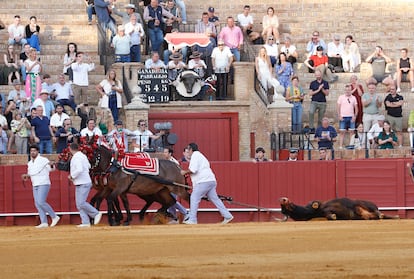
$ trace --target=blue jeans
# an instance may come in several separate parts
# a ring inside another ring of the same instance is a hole
[[[117,31],[116,32],[117,28],[115,24],[112,20],[109,20],[109,22],[105,23],[102,22],[100,23],[103,30],[105,30],[105,33],[108,29],[112,32],[111,33],[110,43],[112,43],[112,40],[114,36],[115,36]]]
[[[60,99],[56,101],[63,106],[67,105],[71,107],[76,114],[76,105],[74,101],[72,100],[74,99]]]
[[[39,153],[42,154],[52,154],[52,140],[50,139],[46,140],[42,139],[40,139],[39,146]]]
[[[148,33],[151,44],[151,48],[153,52],[154,51],[159,52],[160,47],[163,42],[164,38],[162,29],[158,27],[153,27],[155,28],[148,28]]]
[[[118,113],[117,100],[117,96],[115,92],[109,96],[109,109],[111,110],[115,123],[118,119]]]
[[[93,7],[92,5],[88,5],[88,8],[87,6],[86,10],[88,17],[88,21],[91,22],[92,20],[93,11]]]
[[[46,201],[50,188],[50,184],[46,185],[33,186],[33,195],[35,206],[38,210],[41,223],[48,223],[46,213],[48,213],[51,218],[55,218],[56,214],[52,208]]]
[[[173,53],[170,50],[166,49],[163,54],[164,62],[165,65],[168,65],[169,61],[169,56]],[[185,63],[186,63],[187,53],[187,47],[183,47],[180,51],[183,57],[182,61]]]
[[[86,184],[76,185],[75,190],[75,196],[76,206],[80,213],[81,221],[82,224],[90,224],[90,217],[93,218],[99,213],[97,209],[92,206],[91,204],[86,201],[90,191],[92,185],[93,184],[90,183]]]
[[[176,5],[178,6],[181,12],[181,17],[183,22],[186,22],[187,21],[186,8],[185,4],[183,0],[175,0]]]
[[[240,52],[238,48],[232,48],[231,51],[234,56],[234,60],[235,62],[239,62],[240,60]]]
[[[141,49],[140,45],[134,45],[130,47],[130,62],[141,62]]]
[[[21,70],[22,80],[25,81],[26,79],[27,74],[26,73],[26,68],[24,64],[24,62],[21,66]]]
[[[292,124],[292,132],[300,133],[302,130],[302,119],[303,107],[301,102],[294,102],[293,105],[291,112]]]
[[[39,53],[41,49],[40,46],[40,44],[38,35],[33,34],[30,38],[27,38],[27,42],[29,43],[31,47],[36,49]]]
[[[126,54],[128,55],[115,55],[115,62],[119,62],[123,63],[127,62],[131,62],[130,59],[131,61],[130,57],[130,54]]]

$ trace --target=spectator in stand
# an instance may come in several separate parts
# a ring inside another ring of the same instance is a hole
[[[107,134],[107,137],[110,144],[116,151],[118,150],[118,146],[124,146],[125,152],[129,152],[128,141],[128,136],[132,136],[133,132],[123,127],[123,124],[122,120],[117,120],[115,123],[115,129],[114,129]],[[117,140],[118,144],[116,142]]]
[[[126,12],[120,11],[117,8],[115,4],[114,7],[112,10],[113,14],[114,14],[122,18],[122,24],[125,25],[131,22],[130,18],[134,15],[136,19],[136,23],[142,24],[141,25],[142,27],[144,23],[140,14],[136,12],[136,6],[133,4],[126,4],[125,6]]]
[[[22,78],[21,81],[26,81],[26,71],[25,64],[24,62],[29,58],[30,50],[30,46],[27,42],[24,46],[24,50],[20,55],[19,65]]]
[[[250,12],[250,7],[249,5],[245,5],[243,9],[243,13],[238,14],[237,16],[237,20],[243,32],[244,32],[248,35],[250,35],[253,31],[252,32],[254,22],[253,21],[253,17],[249,14]]]
[[[190,59],[188,65],[188,69],[190,69],[196,72],[202,79],[206,77],[206,73],[207,67],[206,63],[201,59],[201,53],[197,51],[193,51],[192,56],[191,54]]]
[[[298,54],[295,45],[292,45],[291,43],[291,39],[289,36],[285,36],[284,39],[284,46],[283,44],[280,50],[281,53],[285,53],[285,54],[287,57],[287,61],[291,63],[293,67],[293,64],[297,62]]]
[[[364,93],[364,89],[362,84],[358,81],[358,77],[356,75],[352,75],[350,78],[350,82],[352,91],[352,95],[357,99],[358,107],[358,112],[355,123],[362,123],[363,119],[363,111],[362,96]]]
[[[74,101],[73,100],[73,94],[71,85],[67,82],[65,80],[65,75],[63,74],[59,74],[58,77],[58,82],[53,84],[53,89],[56,95],[56,101],[64,108],[65,105],[70,106],[75,113],[76,113],[76,105]]]
[[[133,148],[133,152],[141,152],[146,150],[150,145],[150,139],[154,140],[159,138],[159,136],[155,136],[147,127],[148,127],[146,120],[142,119],[141,118],[138,122],[138,129],[133,132],[133,143],[132,141],[131,145]]]
[[[30,18],[30,22],[25,28],[26,39],[28,43],[29,43],[31,47],[36,49],[39,54],[41,49],[40,46],[39,37],[40,27],[37,23],[37,19],[35,16],[31,16]]]
[[[318,149],[323,148],[329,149],[333,149],[333,142],[336,141],[337,133],[334,127],[330,125],[329,124],[329,119],[325,116],[322,120],[322,125],[317,128],[315,132],[315,139],[317,140],[318,144]]]
[[[107,77],[103,80],[96,86],[96,90],[100,93],[101,98],[101,108],[108,108],[111,110],[113,118],[116,123],[119,117],[119,111],[122,107],[122,97],[123,89],[121,81],[116,78],[116,74],[115,70],[111,69],[108,72]]]
[[[58,104],[55,109],[57,111],[51,116],[50,121],[50,125],[52,129],[53,133],[56,133],[59,128],[63,127],[63,123],[66,119],[70,119],[69,115],[63,112],[63,106],[59,104]]]
[[[240,52],[243,46],[243,34],[241,30],[238,26],[235,26],[234,20],[235,19],[231,16],[227,18],[227,26],[223,27],[219,35],[219,39],[221,39],[230,50],[234,56],[234,61],[237,61],[236,62],[240,61]]]
[[[350,142],[350,146],[351,146],[355,149],[362,149],[369,148],[369,145],[367,141],[367,135],[364,131],[364,127],[362,122],[356,124],[356,129],[351,137]]]
[[[368,92],[363,94],[362,96],[363,110],[363,120],[365,132],[368,132],[378,119],[380,115],[379,113],[379,109],[382,105],[382,101],[380,96],[376,92],[377,88],[376,83],[372,82],[367,85],[368,89]]]
[[[202,33],[206,34],[209,38],[210,39],[210,43],[205,47],[201,47],[196,45],[193,50],[196,51],[202,54],[203,58],[206,62],[207,66],[209,70],[209,76],[212,69],[211,58],[211,54],[213,50],[216,46],[217,31],[216,27],[213,22],[209,22],[209,15],[207,12],[203,12],[202,17],[202,19],[196,24],[195,29],[195,33]]]
[[[396,93],[396,87],[394,84],[389,86],[389,94],[385,98],[384,103],[387,114],[386,119],[391,126],[391,129],[397,134],[399,147],[402,147],[403,141],[402,133],[403,125],[403,120],[402,107],[404,103],[404,97]]]
[[[392,78],[387,76],[385,70],[386,72],[386,65],[391,62],[391,59],[387,56],[385,55],[381,46],[376,46],[375,50],[372,54],[367,57],[366,62],[371,64],[372,68],[373,77],[377,82],[381,82],[387,85],[390,84],[390,79],[392,83],[393,82]]]
[[[178,52],[173,54],[169,57],[170,59],[167,66],[168,72],[168,78],[171,82],[174,81],[175,81],[179,74],[180,73],[185,69],[187,68],[186,64],[183,62],[182,61],[182,55]]]
[[[211,5],[208,9],[208,21],[214,24],[216,28],[220,25],[219,16],[218,18],[215,14],[215,10],[213,6],[212,8]]]
[[[0,154],[7,154],[8,139],[7,134],[4,130],[3,126],[0,126]]]
[[[20,81],[19,67],[18,62],[19,62],[17,53],[14,52],[14,46],[10,44],[7,48],[7,53],[4,54],[4,62],[5,66],[3,69],[3,74],[6,79],[7,77],[7,83],[8,85],[12,85],[14,80],[16,80]]]
[[[317,49],[316,54],[311,56],[304,61],[304,63],[311,71],[315,71],[317,68],[321,72],[326,80],[332,83],[338,80],[338,76],[332,73],[328,66],[328,58],[327,56],[323,54],[323,49],[324,50],[322,46],[318,46]]]
[[[395,77],[397,84],[397,93],[401,93],[401,83],[402,81],[406,82],[410,82],[411,90],[411,92],[414,92],[414,63],[411,63],[410,58],[407,56],[408,50],[407,48],[402,48],[401,51],[401,57],[397,62],[397,66],[396,77]]]
[[[398,139],[396,135],[392,129],[391,128],[389,121],[385,120],[383,126],[383,130],[379,133],[378,138],[378,148],[381,149],[393,149],[395,148],[393,147],[398,145]]]
[[[49,97],[51,98],[54,93],[53,85],[51,81],[51,76],[49,74],[45,73],[42,78],[42,82],[41,87],[42,85],[42,90],[44,89],[48,91],[49,93]]]
[[[21,82],[18,80],[14,80],[13,83],[14,89],[9,92],[7,100],[12,100],[15,102],[17,107],[19,108],[22,101],[27,99],[25,91],[22,89],[21,88]]]
[[[287,161],[298,161],[298,156],[299,150],[296,148],[290,148],[289,151],[289,155],[287,159]]]
[[[130,17],[130,22],[126,23],[125,26],[125,33],[130,36],[131,40],[130,53],[130,58],[131,62],[141,62],[141,40],[145,37],[145,33],[143,27],[141,23],[137,22],[137,18],[136,13],[132,13]]]
[[[88,118],[89,119],[93,119],[95,118],[91,117],[91,113],[92,109],[94,112],[94,108],[89,108],[88,104],[84,104],[80,103],[76,108],[76,113],[81,119],[79,131],[87,127]]]
[[[321,71],[317,69],[315,72],[315,80],[311,82],[309,88],[310,90],[309,95],[311,98],[311,103],[309,109],[309,126],[311,133],[315,131],[314,124],[314,113],[318,110],[318,126],[322,126],[322,120],[325,114],[326,108],[326,98],[329,94],[329,83],[322,79],[322,75]]]
[[[152,52],[151,57],[145,61],[145,68],[148,69],[153,69],[157,70],[164,69],[166,68],[166,66],[161,59],[160,61],[159,53],[157,52]]]
[[[343,72],[342,58],[344,54],[344,45],[340,40],[340,36],[338,35],[334,35],[333,40],[332,42],[328,43],[327,52],[328,60],[328,64],[332,66],[335,72]]]
[[[14,18],[14,23],[10,25],[9,24],[8,31],[9,35],[8,44],[10,45],[19,44],[22,46],[22,50],[27,41],[25,38],[25,29],[23,25],[21,25],[21,19],[19,15],[15,15]]]
[[[234,56],[229,47],[225,46],[224,41],[219,38],[217,47],[213,49],[212,56],[212,60],[213,70],[217,77],[216,92],[216,100],[223,100],[227,98],[227,88],[229,71],[234,58]]]
[[[113,4],[112,0],[108,1],[100,0],[94,0],[96,16],[101,27],[104,31],[105,35],[108,28],[111,32],[111,36],[110,43],[112,43],[112,39],[116,34],[116,21],[112,18],[111,14],[112,10],[112,4]]]
[[[94,3],[94,0],[85,0],[86,10],[88,18],[88,25],[91,25],[92,23],[92,17],[94,13],[96,18],[96,15]],[[96,20],[97,22],[97,19]]]
[[[275,69],[276,74],[280,83],[285,89],[286,90],[291,84],[291,78],[293,75],[293,69],[292,65],[288,62],[285,53],[280,53],[278,58],[278,62]]]
[[[56,151],[58,154],[62,153],[65,148],[67,148],[70,143],[79,141],[77,140],[80,134],[79,133],[76,129],[72,127],[72,122],[70,118],[68,118],[63,121],[63,125],[56,131],[55,135],[57,139],[56,147]]]
[[[159,6],[158,0],[151,0],[150,5],[146,6],[144,10],[144,19],[146,23],[147,21],[148,27],[148,35],[151,42],[152,51],[156,51],[159,52],[164,39],[163,31],[164,27],[163,16],[171,19],[175,19],[174,15],[165,10],[160,4]]]
[[[9,129],[8,128],[8,123],[6,118],[3,114],[3,108],[1,102],[0,103],[0,126],[5,130]]]
[[[22,113],[20,111],[16,111],[14,114],[14,118],[11,122],[11,130],[13,133],[15,137],[15,142],[17,154],[27,154],[27,149],[29,133],[29,129],[31,128],[31,125],[27,118],[23,117]],[[11,148],[11,146],[9,146],[9,151]]]
[[[183,157],[181,158],[181,162],[189,162],[191,158],[190,154],[189,156],[189,151],[187,147],[186,146],[183,150]]]
[[[299,85],[299,79],[296,75],[291,78],[291,84],[290,86],[286,88],[286,101],[287,101],[293,105],[292,110],[291,108],[292,133],[301,133],[302,131],[302,120],[303,108],[302,104],[304,99],[304,95],[305,95],[303,88]]]
[[[318,31],[314,31],[312,34],[311,40],[307,43],[306,51],[308,52],[307,57],[309,57],[313,55],[316,55],[318,46],[322,47],[322,51],[326,51],[327,48],[325,43],[323,39],[320,38],[320,34]]]
[[[355,68],[357,68],[361,63],[361,57],[358,46],[354,41],[352,36],[351,35],[347,35],[345,39],[344,52],[342,56],[342,64],[345,72],[354,72]]]
[[[171,33],[173,29],[177,29],[178,31],[179,25],[182,21],[181,15],[178,9],[175,5],[175,1],[173,0],[168,0],[166,1],[165,10],[167,11],[173,15],[175,17],[173,18],[164,18],[165,23],[166,25],[164,33]]]
[[[330,160],[328,154],[327,149],[325,148],[321,148],[317,150],[319,150],[319,159],[317,160]]]
[[[91,57],[90,57],[82,52],[78,52],[76,58],[76,62],[72,63],[71,67],[73,72],[73,79],[72,88],[74,96],[75,102],[77,104],[84,103],[88,103],[88,93],[89,79],[88,72],[89,72],[95,69],[95,65],[92,61]],[[85,64],[84,61],[88,61]]]
[[[409,116],[408,121],[408,125],[407,132],[409,132],[410,146],[411,150],[412,149],[414,148],[414,110],[411,110]]]
[[[269,36],[265,44],[263,45],[266,50],[268,56],[269,56],[272,68],[273,66],[274,68],[275,64],[279,61],[277,61],[279,53],[278,46],[275,42],[273,36]]]
[[[374,124],[368,132],[367,134],[367,138],[369,142],[371,150],[377,148],[378,144],[378,137],[379,133],[383,131],[383,127],[385,119],[385,116],[383,115],[379,115],[377,121],[378,122]],[[364,129],[365,131],[365,126]]]
[[[36,49],[32,48],[30,49],[29,58],[23,63],[25,63],[25,67],[27,75],[26,78],[26,95],[31,97],[30,98],[31,102],[33,103],[38,96],[41,91],[41,83],[40,74],[42,70],[42,65],[40,61],[41,60],[37,58],[37,53]]]
[[[123,63],[126,62],[130,62],[130,51],[131,39],[129,35],[125,34],[125,26],[121,25],[117,27],[118,30],[118,34],[113,38],[112,45],[114,47],[115,55],[115,63],[119,62]]]
[[[277,44],[279,44],[279,33],[278,29],[279,25],[279,21],[277,15],[276,15],[273,7],[269,7],[267,10],[267,14],[263,17],[262,23],[263,27],[262,35],[264,39],[264,41],[272,35],[275,39]]]
[[[56,139],[55,138],[54,134],[50,126],[50,122],[48,117],[44,116],[43,107],[40,105],[36,107],[36,116],[31,122],[31,135],[33,136],[35,143],[39,145],[40,154],[52,154],[52,139]]]
[[[350,134],[355,130],[355,120],[358,113],[358,106],[356,98],[352,94],[351,84],[345,84],[345,93],[339,96],[337,102],[337,111],[339,122],[339,128],[340,132],[339,139],[339,148],[341,149],[343,148],[343,144],[345,133],[347,129]]]
[[[279,81],[274,77],[274,72],[272,69],[271,65],[270,60],[265,47],[262,47],[259,51],[259,55],[256,57],[255,62],[256,72],[258,79],[266,92],[271,87],[275,88],[274,89],[274,93],[276,94],[276,87],[280,85]]]
[[[251,161],[255,163],[258,162],[268,162],[272,161],[271,159],[267,159],[265,156],[265,151],[263,147],[257,147],[255,151],[255,158]]]
[[[175,4],[179,7],[181,19],[181,23],[185,25],[186,23],[187,25],[187,19],[186,6],[184,2],[184,0],[175,0]]]
[[[67,44],[67,50],[65,54],[64,59],[63,66],[64,64],[63,71],[64,74],[69,76],[69,82],[72,83],[73,81],[73,71],[71,65],[76,62],[77,52],[77,46],[76,44],[71,42]]]
[[[95,119],[89,119],[87,122],[87,127],[81,130],[80,135],[82,137],[87,136],[91,137],[92,136],[102,136],[102,134],[101,130],[97,127],[96,128],[96,123]]]
[[[32,107],[35,107],[42,106],[43,110],[42,109],[43,116],[45,116],[49,118],[49,120],[51,116],[54,112],[54,107],[53,103],[49,98],[49,92],[45,89],[43,89],[40,93],[39,98],[38,98],[33,102]]]

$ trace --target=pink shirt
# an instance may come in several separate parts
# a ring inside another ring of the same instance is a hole
[[[219,35],[219,39],[221,39],[224,41],[225,45],[229,47],[230,49],[237,48],[241,45],[243,44],[243,34],[241,30],[238,26],[234,26],[233,28],[226,26],[221,31]]]
[[[342,117],[350,117],[355,116],[355,112],[354,109],[357,103],[356,97],[352,95],[348,96],[344,95],[340,95],[337,102],[339,108],[338,110],[338,114]]]

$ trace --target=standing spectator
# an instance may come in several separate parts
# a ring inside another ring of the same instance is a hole
[[[320,34],[318,31],[314,31],[312,34],[311,40],[307,43],[306,51],[308,52],[307,57],[309,57],[313,55],[316,55],[317,49],[318,46],[322,47],[322,50],[326,50],[327,48],[325,43],[323,39],[320,38]]]
[[[96,0],[94,0],[96,16],[101,27],[104,31],[106,35],[108,28],[111,32],[111,36],[110,43],[112,43],[112,39],[116,34],[116,25],[115,21],[111,16],[111,9],[112,1]]]
[[[243,32],[244,32],[248,35],[250,35],[253,31],[252,32],[254,22],[253,21],[253,17],[249,14],[250,12],[250,7],[249,5],[245,5],[243,9],[243,13],[238,14],[237,16],[237,20]]]
[[[286,90],[286,101],[287,101],[293,105],[292,109],[291,110],[292,132],[295,133],[301,133],[302,131],[302,120],[303,108],[302,103],[304,98],[304,94],[305,94],[303,89],[299,84],[299,79],[296,75],[291,78],[291,83],[292,83]]]
[[[352,95],[357,99],[358,107],[358,112],[357,117],[355,122],[358,123],[362,123],[363,121],[363,111],[362,96],[364,93],[364,89],[362,85],[358,80],[358,78],[356,75],[352,75],[350,78],[351,87],[352,91]]]
[[[75,102],[77,104],[84,103],[88,103],[88,91],[89,81],[88,72],[89,72],[95,69],[95,65],[92,61],[90,57],[82,52],[78,52],[76,58],[76,62],[71,65],[73,72],[73,81],[72,88],[74,96]],[[84,63],[84,61],[85,60],[88,62]]]
[[[43,115],[43,107],[40,105],[36,107],[36,117],[31,120],[31,135],[34,139],[35,143],[39,145],[39,149],[41,154],[52,154],[52,138],[54,138],[54,134],[50,126],[49,118]]]
[[[265,41],[268,37],[273,36],[276,40],[277,44],[279,44],[279,33],[278,29],[279,25],[279,21],[277,15],[276,15],[273,7],[269,7],[267,10],[267,14],[263,17],[262,23],[263,27],[262,35]]]
[[[73,100],[73,94],[71,85],[67,82],[65,80],[65,76],[63,73],[58,75],[58,82],[53,84],[53,89],[56,95],[56,101],[64,108],[65,105],[70,106],[75,113],[76,113],[76,105]]]
[[[211,75],[212,65],[211,58],[211,54],[214,48],[216,47],[217,31],[216,27],[214,23],[209,21],[209,15],[207,12],[203,12],[202,17],[202,19],[196,24],[195,29],[195,33],[203,33],[209,37],[210,42],[206,47],[202,47],[195,45],[194,50],[202,54],[203,58],[205,61],[207,65],[208,71],[208,75]]]
[[[159,52],[161,46],[164,39],[163,31],[164,27],[163,17],[167,17],[171,19],[175,19],[175,17],[161,6],[159,5],[158,0],[151,0],[150,5],[146,6],[144,10],[144,19],[148,25],[148,35],[151,42],[152,51],[156,51]]]
[[[267,39],[266,43],[263,46],[266,50],[268,56],[269,56],[271,64],[272,67],[276,66],[274,65],[279,61],[277,61],[279,53],[278,46],[275,42],[273,36],[269,36]]]
[[[407,56],[408,50],[407,48],[402,48],[401,51],[401,58],[398,60],[397,65],[396,78],[395,78],[397,82],[397,93],[401,93],[401,83],[402,81],[406,81],[410,82],[411,90],[411,92],[414,92],[414,63],[412,64],[409,57]]]
[[[221,39],[234,55],[234,61],[240,61],[240,52],[243,46],[243,34],[241,30],[238,26],[235,26],[234,20],[235,19],[231,16],[227,18],[227,26],[223,27],[219,35],[219,39]]]
[[[141,40],[145,37],[145,33],[143,27],[141,23],[137,22],[137,18],[136,13],[135,13],[130,16],[130,22],[126,23],[125,26],[125,30],[126,34],[130,36],[131,41],[130,52],[130,58],[131,62],[141,62]]]
[[[14,52],[14,46],[10,44],[7,48],[7,53],[4,54],[4,62],[5,66],[3,69],[3,73],[5,81],[7,78],[7,83],[8,85],[12,85],[14,80],[20,81],[19,67],[18,62],[18,57],[17,53]]]
[[[319,149],[322,148],[333,149],[333,143],[336,139],[337,135],[337,133],[334,127],[330,125],[329,124],[329,119],[325,116],[322,120],[322,125],[317,128],[315,132],[315,139],[317,140]]]
[[[43,116],[50,118],[54,112],[54,106],[53,102],[49,99],[49,92],[45,89],[43,89],[40,94],[39,98],[34,101],[32,105],[33,107],[42,106],[43,110]]]
[[[181,15],[179,12],[179,11],[175,5],[175,1],[173,0],[167,0],[166,3],[165,10],[172,14],[175,17],[173,18],[164,18],[165,23],[166,25],[164,33],[171,33],[173,29],[177,29],[178,31],[179,25],[182,21]]]
[[[314,113],[318,110],[318,126],[321,126],[322,122],[322,118],[324,117],[326,109],[326,98],[329,94],[329,86],[328,82],[322,79],[322,74],[320,70],[315,70],[315,80],[310,83],[310,90],[309,95],[311,98],[311,102],[309,110],[309,127],[311,132],[315,132],[314,125]]]
[[[356,68],[360,65],[361,61],[361,57],[358,46],[354,41],[352,36],[351,35],[347,35],[345,39],[344,52],[342,56],[342,64],[345,72],[354,72],[355,68]]]
[[[153,133],[147,128],[147,124],[146,120],[142,119],[141,118],[138,122],[138,129],[133,132],[133,139],[135,139],[135,142],[132,142],[131,145],[133,148],[133,152],[141,152],[146,150],[150,145],[150,139],[156,139],[160,137],[153,135]]]
[[[33,103],[38,96],[41,91],[41,79],[39,74],[42,72],[42,65],[40,61],[41,60],[37,58],[37,53],[36,49],[32,48],[31,47],[29,55],[29,58],[24,62],[27,75],[26,76],[25,91],[27,96],[30,97],[31,102]]]
[[[39,54],[41,49],[40,46],[39,37],[40,27],[41,26],[37,25],[37,19],[35,16],[31,16],[30,18],[30,22],[25,28],[25,32],[27,41],[30,45],[31,47],[36,49]]]
[[[331,70],[329,69],[328,64],[328,58],[323,52],[323,47],[319,46],[317,48],[316,54],[311,56],[304,61],[304,64],[312,71],[316,71],[314,70],[319,69],[322,74],[323,74],[324,78],[330,82],[334,82],[338,80],[338,76],[333,74]]]
[[[255,163],[258,162],[268,162],[272,161],[271,159],[267,159],[265,156],[265,151],[263,147],[257,147],[255,151],[255,158],[251,161]]]
[[[386,75],[386,65],[391,62],[391,59],[387,56],[385,55],[381,46],[376,46],[375,50],[372,54],[367,57],[366,62],[371,64],[372,68],[373,77],[377,82],[381,82],[388,85],[389,81]]]
[[[369,148],[369,145],[367,141],[367,135],[364,131],[363,123],[357,123],[356,125],[356,129],[351,137],[350,142],[350,146],[353,146],[354,149],[362,149]]]
[[[6,131],[4,131],[4,126],[0,126],[0,154],[7,154],[8,139]],[[7,122],[6,125],[7,127]]]
[[[228,75],[234,56],[231,51],[229,47],[225,46],[224,41],[220,39],[218,41],[218,47],[214,48],[211,56],[212,60],[213,70],[217,77],[216,92],[216,100],[222,100],[227,98],[227,93]]]
[[[285,89],[289,87],[291,84],[291,78],[293,75],[293,68],[291,64],[287,60],[285,53],[280,53],[278,59],[277,65],[275,69],[276,74],[280,83]]]
[[[370,83],[366,86],[368,87],[368,92],[363,94],[362,96],[363,110],[363,120],[365,132],[368,132],[378,119],[379,115],[379,108],[381,107],[382,103],[381,97],[375,92],[377,88],[375,83]]]
[[[197,215],[198,207],[202,197],[206,196],[217,208],[224,219],[223,218],[222,224],[226,224],[232,221],[234,217],[232,215],[225,207],[223,203],[216,193],[217,182],[214,174],[206,157],[200,152],[196,143],[190,143],[188,146],[189,153],[191,158],[188,170],[181,170],[181,174],[185,176],[185,175],[189,174],[193,183],[193,191],[191,195],[189,218],[183,222],[186,224],[197,224]]]
[[[21,25],[21,19],[19,15],[15,15],[14,18],[14,23],[10,25],[9,24],[8,31],[9,35],[8,44],[10,45],[19,44],[23,47],[27,42],[25,38],[25,29],[23,25]]]
[[[73,142],[77,142],[77,138],[78,138],[80,134],[79,133],[76,129],[72,127],[72,122],[70,118],[68,118],[63,121],[63,125],[56,131],[55,135],[57,139],[56,148],[56,150],[58,154],[62,153],[64,149],[68,147],[68,143],[69,144]]]
[[[8,125],[6,117],[3,114],[3,107],[1,101],[0,103],[0,126],[5,130],[9,129],[8,128]]]
[[[215,8],[210,6],[207,11],[208,11],[208,21],[212,23],[216,26],[216,28],[220,25],[219,16],[218,18],[215,14]]]
[[[54,134],[55,134],[60,127],[63,127],[63,123],[66,119],[70,119],[69,115],[63,112],[63,106],[60,104],[59,103],[56,107],[56,112],[51,116],[50,121],[50,125]]]
[[[381,149],[394,149],[394,148],[398,143],[398,139],[394,132],[391,128],[389,121],[385,120],[383,126],[383,130],[379,133],[378,138],[378,148]]]
[[[39,214],[41,224],[36,226],[36,228],[45,228],[49,227],[46,213],[48,213],[52,220],[50,227],[54,227],[59,221],[60,217],[56,215],[56,214],[52,208],[47,202],[47,197],[51,186],[50,175],[50,171],[55,170],[55,166],[46,158],[40,155],[39,154],[39,147],[36,145],[32,145],[30,148],[30,160],[28,163],[28,169],[27,174],[22,174],[22,178],[25,182],[30,178],[32,182],[33,188],[33,192],[34,202]]]
[[[159,53],[157,52],[152,52],[151,57],[145,61],[145,68],[148,69],[153,69],[158,70],[166,68],[166,65],[162,62],[164,61],[160,60]]]
[[[291,63],[293,67],[293,64],[297,62],[298,55],[297,51],[296,46],[291,44],[291,39],[289,36],[285,36],[284,39],[284,43],[281,47],[280,52],[285,54],[287,57],[287,61]]]
[[[71,65],[76,62],[77,52],[77,46],[76,44],[71,42],[67,44],[67,50],[64,57],[64,60],[63,65],[64,63],[63,72],[64,74],[69,76],[69,79],[70,83],[73,82],[73,71]]]
[[[117,29],[118,29],[118,34],[113,38],[112,45],[114,47],[115,55],[115,62],[130,62],[130,50],[131,40],[130,36],[125,34],[125,28],[123,25],[119,25]]]
[[[68,178],[75,186],[75,197],[77,209],[79,210],[81,219],[81,224],[76,227],[83,228],[90,227],[90,218],[94,218],[94,225],[98,225],[102,217],[102,213],[101,213],[89,203],[86,201],[92,186],[92,182],[89,174],[90,164],[85,154],[79,150],[79,147],[77,143],[70,143],[70,151],[73,155],[70,163],[70,174]]]
[[[391,126],[391,128],[397,135],[398,139],[398,143],[401,148],[403,141],[402,133],[403,123],[402,107],[404,103],[403,96],[397,94],[395,85],[393,84],[389,86],[389,93],[386,97],[384,101],[385,109],[387,112],[386,120],[388,121]]]
[[[21,87],[21,82],[18,80],[14,80],[13,83],[14,89],[9,92],[7,100],[12,100],[15,102],[17,107],[20,107],[20,105],[23,100],[27,100],[26,94],[24,90]]]
[[[257,58],[256,56],[255,62],[256,72],[258,79],[266,92],[271,87],[275,88],[274,89],[274,94],[278,94],[276,92],[276,87],[280,85],[279,81],[275,78],[272,69],[269,57],[268,56],[265,47],[263,47],[259,50],[259,54]]]
[[[102,136],[102,132],[97,126],[96,128],[96,123],[95,119],[91,119],[93,118],[89,119],[88,119],[86,127],[82,129],[80,133],[81,137],[87,136],[92,137],[96,135],[97,136]]]
[[[96,17],[95,7],[94,4],[94,0],[85,0],[86,10],[88,18],[88,25],[91,25],[92,23],[92,17],[94,13]]]
[[[379,115],[377,121],[369,130],[367,134],[367,138],[370,144],[370,148],[374,149],[377,148],[378,142],[378,137],[379,133],[383,131],[383,127],[385,119],[385,116],[383,115]],[[366,130],[365,128],[365,124],[364,126],[364,130]]]
[[[30,44],[27,43],[24,45],[23,52],[20,53],[19,58],[19,65],[22,78],[21,81],[26,81],[26,71],[25,64],[24,62],[29,58],[30,50]]]
[[[181,19],[182,19],[181,23],[185,25],[186,23],[187,25],[187,19],[186,6],[184,2],[184,0],[175,0],[176,5],[179,7],[180,11]]]
[[[122,24],[125,25],[130,22],[131,22],[130,18],[134,15],[136,19],[136,22],[142,25],[144,24],[140,14],[136,12],[136,6],[133,4],[129,4],[125,5],[126,12],[121,11],[120,12],[114,4],[114,8],[112,10],[113,14],[114,14],[121,17],[122,19]]]
[[[350,84],[345,84],[345,93],[342,95],[340,95],[337,101],[337,112],[340,126],[339,147],[341,149],[343,148],[343,144],[345,133],[348,130],[350,134],[355,130],[355,124],[356,116],[358,113],[358,104],[356,98],[352,94],[352,89]]]
[[[27,154],[27,147],[28,143],[29,131],[28,131],[31,127],[31,125],[28,120],[28,119],[24,117],[23,119],[22,114],[19,110],[14,113],[14,118],[11,122],[11,129],[15,136],[15,142],[17,153],[18,154]]]
[[[122,108],[122,96],[123,90],[121,81],[116,78],[116,74],[115,70],[111,69],[108,72],[107,77],[103,80],[96,86],[96,90],[100,93],[102,99],[101,102],[101,108],[108,108],[111,110],[113,118],[115,122],[118,120],[119,114],[119,109]]]
[[[329,43],[327,48],[328,64],[332,66],[336,73],[337,72],[343,72],[342,58],[344,53],[344,45],[340,40],[340,36],[338,35],[334,35],[333,41]]]

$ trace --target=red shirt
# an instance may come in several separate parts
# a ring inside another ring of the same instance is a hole
[[[328,62],[328,57],[325,55],[324,55],[321,57],[320,57],[317,55],[313,55],[309,58],[314,62],[314,67],[316,67],[320,65],[324,64]]]

